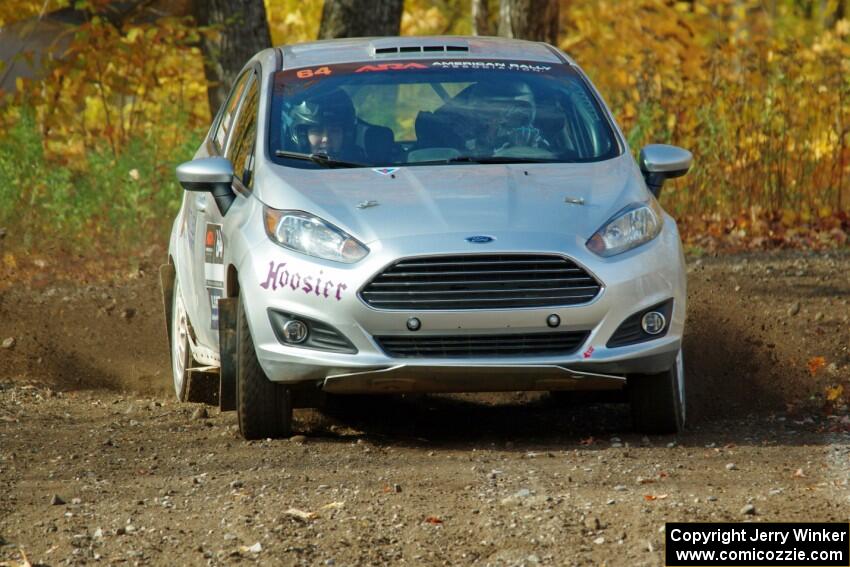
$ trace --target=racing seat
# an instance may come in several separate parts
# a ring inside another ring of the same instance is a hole
[[[363,137],[363,146],[365,150],[366,156],[370,163],[379,164],[388,164],[394,162],[395,148],[394,134],[391,128],[380,126],[370,126],[364,130]]]
[[[358,120],[356,131],[356,145],[363,150],[366,158],[370,163],[377,164],[387,164],[394,163],[397,150],[392,129],[385,127]]]
[[[417,115],[414,126],[417,139],[416,149],[451,148],[459,150],[463,148],[463,140],[453,130],[449,115],[445,113],[438,114],[427,111],[420,111]]]

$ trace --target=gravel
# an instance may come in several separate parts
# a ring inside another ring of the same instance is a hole
[[[131,281],[112,285],[51,283],[52,296],[27,285],[5,290],[0,337],[18,337],[18,345],[0,356],[0,533],[10,545],[0,546],[0,563],[20,564],[22,547],[33,564],[155,564],[416,565],[662,565],[663,524],[668,521],[838,521],[850,488],[842,484],[846,462],[828,450],[850,425],[846,407],[836,405],[824,416],[824,390],[849,376],[848,336],[840,323],[850,308],[835,297],[850,297],[850,253],[832,257],[837,265],[811,254],[754,256],[749,263],[706,257],[689,277],[688,331],[685,340],[690,426],[679,436],[645,435],[633,431],[627,407],[613,403],[564,407],[544,392],[451,396],[379,396],[344,400],[339,414],[296,409],[293,428],[304,440],[242,441],[232,412],[210,411],[203,427],[189,417],[197,406],[176,403],[173,396],[154,268]],[[785,312],[793,301],[807,314],[825,313],[820,324],[791,324]],[[115,324],[122,306],[139,305],[132,324]],[[827,364],[813,377],[806,361],[824,355]],[[788,280],[790,263],[805,263],[805,277]],[[66,496],[71,505],[48,506],[52,494]],[[100,310],[106,301],[118,304],[112,317]],[[729,278],[730,266],[739,264],[740,276]],[[724,467],[733,461],[743,472],[731,473]],[[306,521],[285,512],[298,509]]]
[[[192,413],[191,418],[194,420],[198,420],[205,419],[209,418],[209,414],[206,407],[201,406],[196,408]]]

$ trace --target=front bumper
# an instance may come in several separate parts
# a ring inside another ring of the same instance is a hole
[[[466,242],[461,235],[449,234],[430,239],[426,250],[418,239],[407,238],[385,243],[370,243],[371,253],[363,262],[350,266],[313,259],[287,251],[266,240],[253,245],[239,264],[240,287],[259,361],[270,380],[285,383],[313,382],[330,392],[454,392],[522,390],[608,389],[622,387],[628,374],[662,372],[672,367],[680,347],[685,318],[686,291],[684,262],[675,223],[668,216],[663,233],[655,240],[623,255],[605,259],[591,254],[578,239],[571,241],[562,235],[528,233],[497,235],[498,251]],[[564,307],[454,311],[376,310],[365,304],[357,295],[358,289],[395,259],[432,254],[525,252],[561,254],[580,264],[603,284],[603,291],[588,304]],[[550,332],[545,319],[555,313],[561,318],[560,331],[589,331],[588,339],[571,355],[478,357],[472,358],[392,358],[385,353],[372,337],[410,334],[405,325],[411,316],[421,320],[420,335],[492,334]],[[269,308],[331,324],[357,349],[356,355],[283,345],[274,333],[268,314]],[[667,332],[662,338],[614,348],[605,345],[622,322],[636,312],[672,298],[675,304]]]

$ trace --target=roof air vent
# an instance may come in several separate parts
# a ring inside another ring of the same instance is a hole
[[[405,45],[401,46],[373,47],[373,56],[377,56],[392,55],[402,53],[408,54],[411,53],[418,53],[465,52],[469,52],[469,47],[464,45]]]

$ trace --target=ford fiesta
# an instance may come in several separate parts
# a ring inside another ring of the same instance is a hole
[[[336,40],[264,50],[247,63],[194,159],[177,167],[177,177],[186,191],[170,237],[168,264],[161,269],[175,392],[180,401],[216,400],[223,410],[236,409],[241,434],[248,439],[289,435],[293,408],[312,405],[328,394],[615,390],[630,401],[635,428],[647,432],[677,432],[685,423],[685,394],[681,347],[686,308],[684,261],[677,226],[656,201],[665,179],[685,175],[693,158],[686,150],[664,145],[645,146],[636,162],[604,102],[580,68],[562,52],[546,44],[490,38],[433,37]]]

